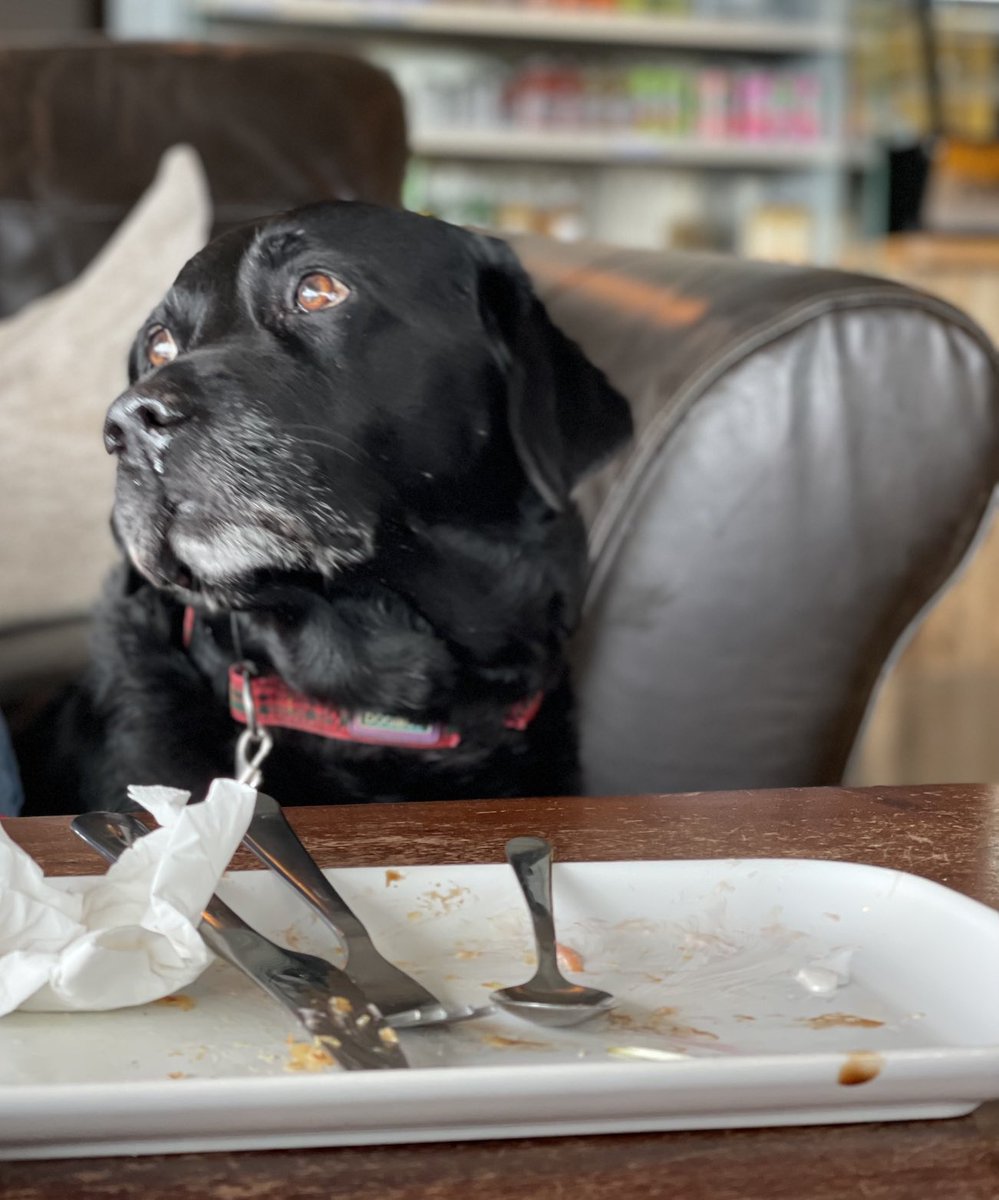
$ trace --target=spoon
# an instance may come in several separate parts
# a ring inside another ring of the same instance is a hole
[[[523,984],[500,989],[491,993],[492,1001],[511,1013],[542,1025],[565,1026],[580,1023],[606,1011],[615,1004],[615,998],[605,991],[573,983],[564,977],[558,967],[551,889],[552,847],[541,837],[518,837],[506,842],[506,855],[526,899],[533,923],[539,965],[534,976]]]

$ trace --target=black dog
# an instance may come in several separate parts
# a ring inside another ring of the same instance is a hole
[[[119,461],[113,528],[128,561],[112,575],[98,612],[92,668],[51,719],[44,753],[24,762],[30,812],[126,807],[128,783],[167,783],[201,795],[211,777],[231,774],[246,701],[273,728],[263,785],[285,804],[556,794],[578,789],[572,703],[563,650],[579,616],[586,565],[585,535],[569,490],[624,442],[632,430],[626,403],[548,318],[514,256],[503,243],[426,218],[360,204],[336,203],[298,210],[222,236],[191,260],[137,337],[131,356],[130,387],[108,411],[104,442]]]

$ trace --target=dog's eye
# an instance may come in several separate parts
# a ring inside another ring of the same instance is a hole
[[[302,278],[298,283],[295,294],[295,304],[300,311],[311,313],[338,305],[349,296],[349,288],[334,277],[324,272],[313,272]]]
[[[146,354],[147,360],[151,366],[158,368],[174,360],[177,354],[177,347],[174,339],[169,330],[162,326],[156,326],[147,334],[146,345]]]

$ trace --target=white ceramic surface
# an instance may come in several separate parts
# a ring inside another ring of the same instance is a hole
[[[861,865],[799,860],[715,860],[555,865],[554,883],[559,939],[582,957],[580,980],[618,995],[619,1009],[576,1028],[542,1030],[505,1013],[442,1030],[402,1032],[410,1072],[345,1073],[310,1062],[303,1036],[289,1017],[227,965],[217,963],[175,1001],[108,1013],[66,1014],[15,1013],[0,1021],[0,1158],[358,1144],[954,1116],[999,1093],[999,914],[952,891],[913,876]],[[534,962],[526,910],[509,868],[489,865],[329,871],[387,954],[448,1001],[481,1004],[495,986],[526,980]],[[264,872],[229,875],[219,892],[252,923],[286,945],[338,958],[336,942],[293,894]],[[843,982],[818,995],[801,980],[830,979],[828,961]]]

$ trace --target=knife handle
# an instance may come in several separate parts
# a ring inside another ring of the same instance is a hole
[[[348,943],[355,942],[371,945],[370,936],[358,917],[330,883],[302,843],[287,820],[279,804],[269,796],[258,793],[254,815],[243,840],[245,845],[271,870],[293,889],[346,939]]]

